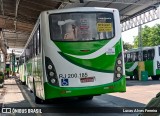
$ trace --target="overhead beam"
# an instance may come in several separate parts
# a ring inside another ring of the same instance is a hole
[[[7,3],[4,4],[3,5],[4,11],[7,9],[13,10],[11,11],[15,13],[14,8],[15,10],[15,6],[12,4],[8,4],[10,3],[6,4]]]
[[[62,9],[67,5],[69,4],[67,3],[61,3],[58,8],[58,9]]]
[[[16,31],[11,30],[3,29],[3,33],[8,35],[11,34],[16,34],[14,33],[20,34],[25,36],[30,35],[30,32],[18,31],[14,32]]]
[[[24,8],[28,10],[32,10],[33,12],[36,11],[40,12],[46,10],[48,8],[39,7],[42,9],[37,9],[37,5],[36,7],[34,7],[30,5],[25,5],[27,4],[23,5],[25,4],[20,4],[20,7]]]
[[[13,41],[17,40],[21,41],[25,41],[29,38],[28,37],[22,38],[23,37],[16,39],[18,38],[13,37],[15,38],[9,37],[3,37],[8,41]]]
[[[15,15],[14,26],[15,24],[15,32],[17,29],[17,17],[18,11],[20,0],[16,0],[16,4]]]
[[[19,42],[17,46],[16,46],[13,44],[8,45],[11,47],[9,48],[24,48],[25,46],[25,44],[19,44]]]
[[[54,7],[58,7],[60,3],[66,1],[64,0],[42,0],[44,1],[36,0],[32,1],[34,0],[22,0],[29,3],[32,5],[37,5],[37,7],[40,6],[41,7],[45,7],[50,9],[54,9]],[[70,0],[66,0],[68,1]],[[56,4],[56,2],[57,2],[57,3]]]
[[[144,5],[136,7],[136,5],[133,5],[126,9],[121,10],[120,13],[126,15],[132,15],[137,14],[135,15],[140,14],[147,11],[148,10],[155,8],[156,8],[160,5],[158,5],[158,2],[154,1],[146,1],[146,3],[144,3]],[[144,2],[140,1],[136,3],[142,4]],[[140,12],[137,12],[138,11]]]
[[[5,56],[7,55],[7,46],[4,40],[3,35],[2,29],[1,28],[0,35],[0,48]]]
[[[122,31],[125,31],[131,29],[135,27],[139,27],[137,26],[142,25],[155,20],[159,19],[160,17],[159,10],[160,12],[160,7],[156,8],[154,8],[147,10],[149,11],[144,11],[143,13],[131,16],[130,15],[127,19],[126,17],[124,21],[123,19],[121,22]]]
[[[37,19],[39,18],[37,17],[32,17],[23,13],[19,12],[17,20],[18,21],[22,22],[29,23],[34,25],[35,24]]]
[[[4,16],[4,9],[3,4],[3,0],[0,0],[1,8],[2,15]]]
[[[27,9],[21,6],[19,6],[18,16],[19,14],[29,16],[35,18],[37,18],[39,15],[41,11],[36,11],[29,9]]]
[[[14,30],[14,19],[9,19],[1,17],[0,18],[0,28],[6,28],[4,29]],[[27,32],[31,32],[33,28],[33,25],[29,23],[25,23],[23,22],[17,21],[17,31],[21,31],[24,32],[22,31]]]
[[[5,16],[12,17],[14,17],[15,13],[14,14],[13,10],[5,9]]]
[[[9,43],[14,43],[15,42],[24,44],[28,41],[27,40],[19,39],[7,39],[9,45]]]
[[[158,1],[156,0],[139,0],[137,1],[142,1],[142,3],[135,2],[138,0],[69,0],[69,2],[76,3],[81,2],[79,3],[90,2],[99,2],[112,3],[123,4],[134,5],[141,6],[145,4],[146,4],[146,3],[151,1],[155,3],[156,2]],[[154,6],[154,5],[155,4],[151,5]]]
[[[38,3],[32,3],[31,1],[31,3],[27,0],[28,1],[23,0],[23,2],[21,2],[20,7],[22,7],[36,11],[41,11],[53,9],[53,7],[47,6],[43,4],[42,5]]]

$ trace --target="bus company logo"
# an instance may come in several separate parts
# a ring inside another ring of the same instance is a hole
[[[2,108],[2,113],[11,113],[11,108]]]
[[[68,79],[61,79],[61,85],[64,86],[68,86],[69,84],[69,83]]]
[[[108,48],[106,51],[106,55],[115,55],[115,48]]]

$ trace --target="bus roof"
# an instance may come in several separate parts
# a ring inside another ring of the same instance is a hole
[[[140,51],[141,48],[133,48],[135,49],[131,49],[127,51],[124,52],[126,53],[133,52]],[[153,46],[149,47],[143,47],[142,50],[147,50],[155,48],[157,46]]]
[[[119,11],[117,9],[113,8],[109,8],[95,7],[74,7],[76,8],[71,8],[61,9],[53,10],[43,11],[49,13],[49,14],[58,13],[74,12],[83,12],[96,11],[100,11],[104,12],[102,11],[106,12],[106,11],[110,12]]]

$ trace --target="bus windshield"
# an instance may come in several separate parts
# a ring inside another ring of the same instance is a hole
[[[51,14],[49,17],[50,30],[51,38],[54,41],[84,41],[108,39],[110,39],[114,37],[115,33],[113,13],[102,12],[98,12],[84,13],[81,12],[77,13],[69,13]]]

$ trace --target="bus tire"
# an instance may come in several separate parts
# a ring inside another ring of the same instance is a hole
[[[43,100],[36,96],[35,97],[35,103],[38,104],[42,104],[43,102]]]
[[[134,79],[137,80],[139,80],[138,75],[138,71],[136,70],[134,70],[133,75],[134,75]]]
[[[159,80],[159,76],[151,76],[152,80]]]
[[[78,99],[83,101],[88,100],[92,100],[93,98],[93,96],[81,96],[83,97],[79,97]]]
[[[30,93],[32,93],[34,92],[30,89],[29,88]]]
[[[24,82],[22,82],[22,85],[26,85],[26,83]]]
[[[130,76],[130,80],[133,80],[133,76]]]

